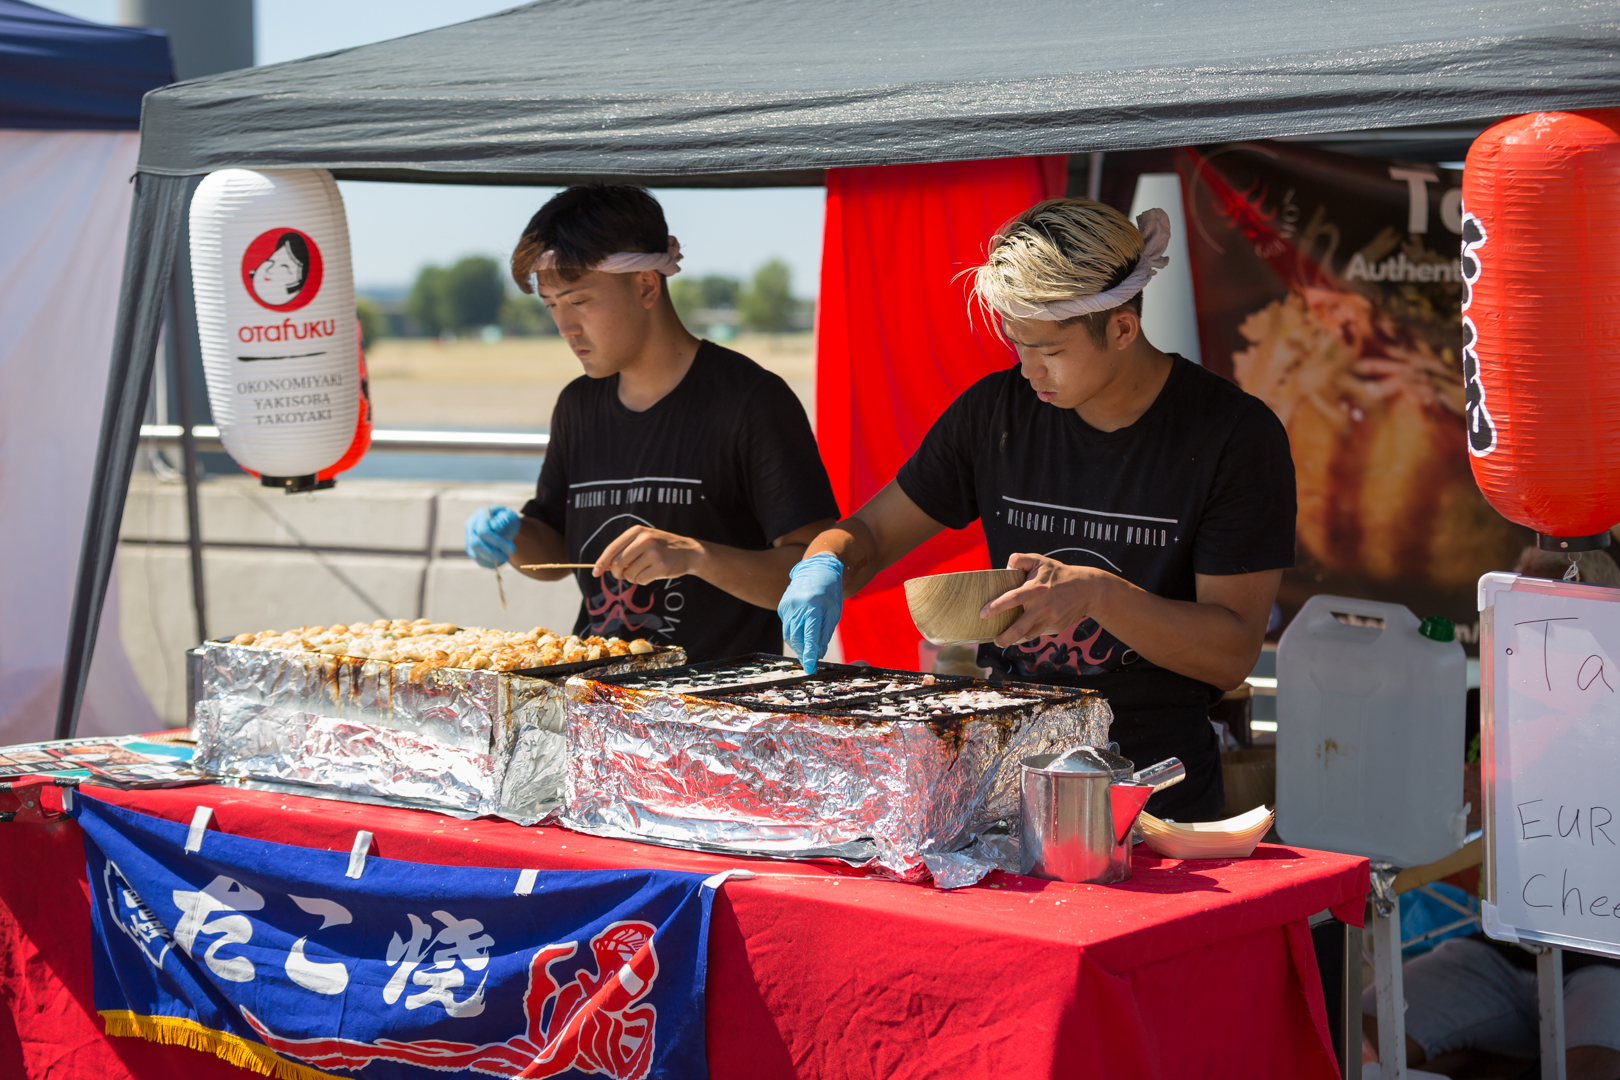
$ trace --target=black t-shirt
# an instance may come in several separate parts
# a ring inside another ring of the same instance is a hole
[[[1291,567],[1294,561],[1295,479],[1286,431],[1262,401],[1186,359],[1174,355],[1170,374],[1155,401],[1135,423],[1111,433],[1089,427],[1075,411],[1042,403],[1016,367],[986,377],[964,392],[941,416],[897,476],[901,488],[924,512],[952,529],[982,522],[993,566],[1015,553],[1041,553],[1065,563],[1103,568],[1162,598],[1196,601],[1195,574],[1228,575]],[[1008,678],[1084,686],[1108,696],[1117,718],[1111,734],[1140,768],[1170,755],[1181,756],[1194,776],[1154,797],[1160,807],[1214,801],[1211,812],[1220,810],[1218,754],[1206,710],[1220,693],[1206,683],[1154,666],[1088,618],[1067,632],[1006,649],[982,645],[978,661]]]
[[[704,340],[682,383],[645,412],[633,412],[618,400],[618,376],[576,379],[560,395],[553,415],[549,448],[539,477],[537,495],[521,511],[563,533],[570,561],[591,562],[626,529],[637,524],[743,549],[764,550],[778,537],[839,512],[803,406],[782,379],[740,354]],[[758,651],[781,652],[782,634],[777,612],[747,603],[692,575],[639,586],[576,571],[584,597],[574,632],[647,638],[658,644],[681,644],[694,662]]]

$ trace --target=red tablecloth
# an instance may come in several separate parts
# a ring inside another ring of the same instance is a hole
[[[1325,908],[1358,925],[1369,873],[1365,859],[1263,844],[1249,860],[1173,861],[1138,855],[1128,884],[1080,886],[995,874],[977,887],[952,892],[864,877],[833,866],[716,857],[491,820],[465,822],[429,813],[212,787],[130,793],[88,788],[98,798],[187,824],[199,804],[214,808],[214,829],[280,842],[348,852],[357,828],[373,831],[372,855],[434,864],[539,869],[646,867],[712,871],[738,865],[759,876],[725,884],[714,908],[707,993],[708,1052],[712,1077],[1162,1077],[1337,1077],[1307,919]],[[0,825],[0,1077],[236,1080],[251,1075],[197,1051],[105,1036],[92,1004],[86,873],[79,828],[65,822]]]

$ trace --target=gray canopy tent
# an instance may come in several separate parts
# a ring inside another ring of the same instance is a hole
[[[827,168],[1125,150],[1324,133],[1446,127],[1465,132],[1504,114],[1620,105],[1620,12],[1608,1],[1461,0],[1221,0],[1050,0],[997,6],[954,0],[801,4],[762,0],[544,0],[488,17],[378,44],[176,84],[148,94],[116,334],[63,676],[57,735],[71,735],[77,719],[115,549],[163,312],[194,177],[225,167],[326,168],[342,179],[540,186],[610,178],[657,186],[819,185]]]

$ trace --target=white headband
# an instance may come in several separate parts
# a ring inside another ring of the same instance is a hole
[[[608,256],[588,270],[610,273],[630,273],[653,269],[668,277],[680,272],[679,262],[683,258],[678,240],[672,234],[668,239],[668,247],[665,253],[619,252]],[[555,250],[547,250],[536,260],[534,272],[554,269],[558,265]]]
[[[1157,271],[1167,265],[1170,259],[1165,255],[1170,238],[1170,222],[1165,210],[1153,207],[1137,217],[1137,225],[1144,238],[1144,249],[1135,266],[1120,284],[1104,292],[1077,298],[1041,304],[1013,301],[1021,310],[1003,312],[1015,318],[1058,321],[1118,307],[1137,295]]]

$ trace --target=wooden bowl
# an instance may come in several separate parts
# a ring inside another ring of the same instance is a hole
[[[1023,612],[1020,606],[990,619],[980,619],[979,612],[985,604],[1024,583],[1028,572],[1014,568],[944,574],[909,579],[904,584],[909,609],[915,625],[924,638],[936,646],[983,643],[991,641],[1010,627]]]

